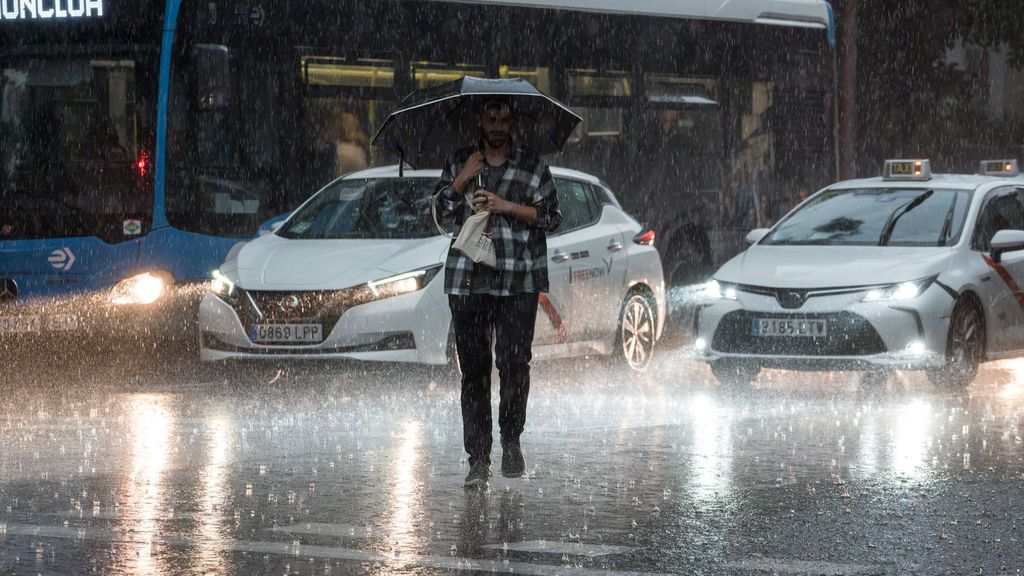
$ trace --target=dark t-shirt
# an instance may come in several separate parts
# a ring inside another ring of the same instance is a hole
[[[485,294],[489,292],[490,288],[490,284],[493,277],[493,269],[483,265],[474,265],[472,273],[472,283],[471,293],[476,294]],[[499,166],[492,166],[488,163],[481,174],[481,178],[484,189],[491,192],[496,192],[500,184],[502,178],[508,166],[508,161]]]

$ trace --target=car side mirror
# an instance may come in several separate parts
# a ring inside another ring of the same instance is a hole
[[[229,52],[227,46],[211,44],[195,44],[191,50],[191,61],[193,73],[193,98],[198,109],[202,111],[210,111],[228,107],[231,88],[230,79]]]
[[[288,213],[280,214],[262,223],[258,228],[258,235],[263,236],[268,234],[272,234],[279,230],[291,215],[291,212]]]
[[[1000,262],[1003,253],[1007,252],[1024,250],[1024,230],[1003,229],[996,232],[991,241],[991,257],[994,262]]]
[[[747,243],[752,245],[755,244],[761,240],[767,235],[771,228],[758,228],[753,230],[752,230],[746,235],[745,239]]]

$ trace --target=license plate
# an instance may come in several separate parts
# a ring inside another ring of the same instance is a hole
[[[74,331],[78,329],[78,317],[71,315],[55,315],[47,317],[46,325],[48,330],[53,331]]]
[[[753,328],[752,332],[754,336],[787,336],[810,337],[827,337],[827,324],[825,320],[789,319],[758,318],[753,320]]]
[[[40,316],[16,316],[14,317],[0,317],[0,333],[17,333],[40,332],[42,323]]]
[[[265,324],[261,325],[251,325],[250,338],[252,342],[300,343],[317,342],[321,341],[322,328],[320,324]]]

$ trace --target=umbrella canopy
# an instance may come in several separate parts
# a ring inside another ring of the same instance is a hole
[[[547,154],[559,151],[581,119],[564,105],[541,92],[524,79],[489,79],[466,76],[458,80],[414,93],[404,99],[400,108],[392,112],[378,130],[372,141],[379,149],[393,152],[414,168],[435,168],[441,166],[446,156],[456,148],[473,144],[479,134],[475,115],[477,103],[495,95],[509,97],[515,116],[513,140],[541,154]]]

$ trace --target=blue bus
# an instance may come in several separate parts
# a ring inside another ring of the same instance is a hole
[[[397,160],[369,146],[369,137],[406,93],[467,75],[524,78],[573,107],[584,119],[564,151],[550,161],[600,176],[614,187],[626,209],[655,229],[670,284],[693,283],[738,249],[745,230],[771,222],[786,207],[834,177],[834,43],[831,7],[822,0],[636,3],[624,0],[562,0],[556,10],[531,0],[308,0],[300,3],[253,0],[4,0],[0,2],[0,341],[20,333],[139,333],[194,339],[195,305],[211,273],[233,247],[256,234],[329,181],[349,171]]]

